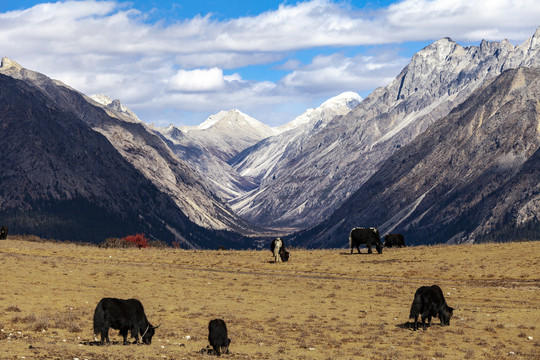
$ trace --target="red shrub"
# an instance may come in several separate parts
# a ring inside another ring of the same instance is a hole
[[[124,241],[134,244],[139,248],[145,248],[150,247],[149,243],[148,242],[149,240],[141,233],[142,234],[130,235],[129,235],[122,239]]]

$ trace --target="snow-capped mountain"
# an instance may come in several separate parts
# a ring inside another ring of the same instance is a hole
[[[260,225],[305,228],[316,224],[326,218],[370,177],[388,157],[422,133],[431,125],[448,114],[450,110],[463,101],[475,90],[508,69],[523,66],[540,66],[540,27],[532,37],[519,46],[514,46],[507,41],[497,42],[482,41],[480,45],[464,47],[448,38],[441,39],[420,50],[390,85],[375,90],[348,114],[336,117],[319,130],[312,131],[307,137],[294,138],[288,145],[294,143],[284,157],[280,156],[277,162],[272,160],[271,141],[267,140],[251,148],[259,154],[258,164],[268,164],[268,168],[255,166],[248,162],[243,169],[241,161],[235,161],[234,165],[241,173],[246,174],[246,169],[256,168],[252,178],[261,179],[260,187],[247,196],[232,202],[233,208],[245,218]],[[248,159],[249,155],[246,151],[241,158]]]
[[[181,159],[188,163],[206,179],[207,183],[216,194],[226,201],[236,198],[254,189],[258,186],[245,178],[232,168],[226,161],[235,156],[240,152],[265,138],[280,132],[243,113],[235,109],[228,111],[222,111],[210,117],[198,126],[178,128],[172,125],[166,128],[152,127],[167,143],[173,152]]]
[[[244,177],[260,184],[260,191],[265,185],[265,179],[272,177],[273,170],[280,161],[284,161],[315,132],[322,131],[333,118],[347,114],[363,100],[356,92],[345,92],[322,103],[319,107],[306,110],[305,112],[290,122],[279,127],[280,134],[266,139],[248,149],[229,161],[235,170]],[[242,214],[245,209],[244,205],[259,192],[255,191],[242,198],[235,199],[232,203],[235,210]]]
[[[306,110],[305,112],[291,121],[277,128],[281,132],[285,132],[299,127],[305,125],[313,124],[321,121],[321,127],[335,116],[342,115],[348,112],[359,104],[362,99],[357,93],[349,91],[350,92],[344,92],[323,102],[319,107]]]
[[[223,161],[227,161],[248,147],[270,136],[278,134],[280,130],[268,126],[236,109],[226,111],[222,111],[217,114],[211,116],[198,126],[188,127],[183,127],[181,130],[191,139],[200,143],[206,144],[206,149]]]

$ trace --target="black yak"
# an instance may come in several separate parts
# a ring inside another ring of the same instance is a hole
[[[224,320],[220,319],[215,319],[210,321],[208,327],[209,331],[208,340],[214,351],[217,356],[221,356],[221,353],[228,354],[229,352],[230,339],[228,337],[227,328]]]
[[[135,339],[134,343],[138,343],[140,334],[143,344],[150,344],[155,331],[159,326],[153,326],[149,323],[145,314],[143,306],[139,300],[135,299],[130,299],[126,300],[114,298],[104,298],[100,300],[95,309],[93,323],[94,335],[101,334],[101,344],[103,345],[105,340],[109,345],[109,328],[119,330],[119,334],[123,336],[123,345],[128,344],[127,337],[130,330],[131,336]]]
[[[386,234],[384,237],[384,247],[405,247],[404,236],[401,234],[395,233],[397,234]]]
[[[379,231],[375,228],[362,228],[356,227],[351,230],[349,238],[349,245],[351,250],[351,254],[353,253],[353,249],[357,248],[359,254],[360,252],[360,245],[366,245],[368,249],[368,253],[371,254],[372,252],[371,247],[375,246],[378,253],[381,254],[382,252],[382,246],[380,238]]]
[[[6,226],[2,226],[0,229],[0,240],[4,240],[7,239],[8,232],[8,228]]]
[[[423,286],[417,289],[415,293],[414,300],[411,306],[409,319],[414,319],[414,330],[417,330],[418,326],[418,316],[421,315],[422,324],[424,331],[426,328],[425,321],[426,317],[430,326],[432,317],[439,317],[442,326],[450,325],[450,319],[453,314],[453,308],[448,306],[446,302],[441,288],[437,285],[432,285],[431,287]]]

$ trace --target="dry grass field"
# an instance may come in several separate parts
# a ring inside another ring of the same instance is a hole
[[[0,291],[0,359],[211,359],[215,356],[199,353],[207,344],[207,324],[213,317],[226,320],[231,340],[230,354],[221,357],[227,359],[540,359],[540,242],[449,246],[416,247],[385,250],[383,254],[349,255],[347,250],[291,250],[290,263],[273,264],[270,251],[192,251],[169,249],[101,249],[96,247],[29,241],[12,237],[0,242],[0,265],[2,276]],[[112,346],[93,346],[92,321],[94,308],[101,297],[138,298],[143,304],[150,322],[155,325],[162,323],[150,345],[121,345],[117,331],[111,330]],[[427,330],[412,331],[407,326],[409,312],[414,293],[420,285],[440,284],[450,306],[457,307],[449,327],[441,327],[437,318]]]

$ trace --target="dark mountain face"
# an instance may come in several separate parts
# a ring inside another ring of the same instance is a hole
[[[0,223],[8,225],[11,233],[28,233],[59,239],[97,242],[111,236],[120,236],[142,232],[153,238],[169,242],[180,241],[184,247],[213,247],[219,244],[240,247],[246,247],[245,239],[230,233],[210,231],[193,224],[170,198],[145,177],[115,149],[105,137],[91,128],[75,114],[61,108],[39,90],[22,81],[0,74],[0,200]]]
[[[40,92],[60,109],[72,114],[93,130],[102,134],[122,157],[172,200],[181,211],[194,223],[205,228],[237,232],[244,234],[254,232],[251,226],[232,212],[210,189],[203,176],[198,174],[186,163],[173,154],[164,141],[152,132],[139,120],[124,112],[117,111],[120,106],[105,106],[94,101],[77,91],[42,74],[24,68],[7,58],[3,58],[0,68],[0,72],[13,78],[21,80]]]
[[[521,68],[507,71],[474,93],[447,116],[427,129],[423,134],[391,156],[371,178],[323,223],[294,237],[295,244],[313,247],[340,247],[346,245],[350,228],[357,226],[377,226],[382,234],[390,232],[402,232],[409,244],[428,244],[450,242],[470,242],[486,240],[512,240],[500,238],[505,234],[514,234],[518,236],[538,227],[539,219],[540,190],[538,183],[540,176],[540,105],[540,69]]]

